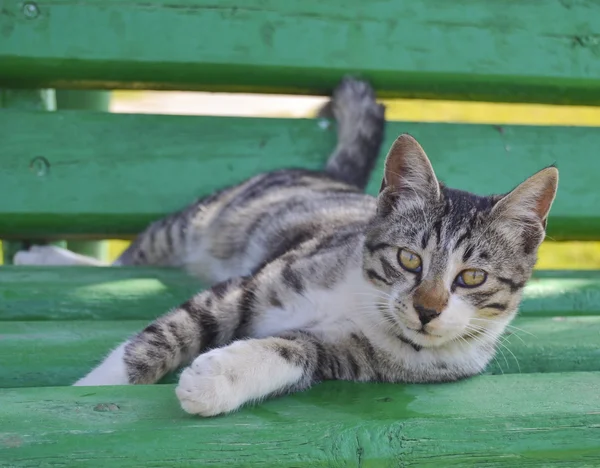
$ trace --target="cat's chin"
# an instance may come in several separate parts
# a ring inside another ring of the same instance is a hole
[[[419,330],[414,330],[405,326],[404,325],[403,330],[404,338],[414,345],[425,348],[434,348],[443,346],[453,341],[455,335],[441,335]]]

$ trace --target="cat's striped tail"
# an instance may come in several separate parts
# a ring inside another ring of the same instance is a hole
[[[331,101],[320,111],[322,116],[334,116],[337,122],[338,134],[338,144],[329,159],[325,170],[327,174],[336,179],[363,189],[366,187],[379,154],[384,135],[385,119],[385,107],[377,103],[373,89],[367,82],[347,77],[335,88]]]

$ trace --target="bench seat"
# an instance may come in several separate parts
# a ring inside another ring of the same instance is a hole
[[[568,0],[549,2],[414,0],[351,1],[199,0],[102,1],[96,2],[38,0],[3,3],[0,16],[0,232],[7,264],[13,252],[33,243],[67,240],[90,252],[101,252],[91,240],[114,238],[131,239],[152,221],[220,188],[261,172],[284,167],[321,168],[336,142],[335,123],[324,119],[251,118],[106,114],[108,97],[97,90],[128,89],[195,90],[329,95],[343,75],[352,74],[368,79],[381,97],[600,106],[599,3]],[[490,466],[600,467],[600,271],[537,271],[526,290],[520,316],[485,374],[458,383],[438,385],[401,385],[328,382],[302,393],[275,399],[228,416],[204,420],[184,414],[174,397],[174,376],[155,386],[109,387],[70,387],[112,347],[204,286],[178,271],[152,268],[56,268],[3,266],[0,270],[0,465],[9,467],[74,466],[389,467]],[[440,179],[449,185],[481,193],[505,192],[545,165],[558,164],[561,179],[558,196],[550,215],[548,235],[551,240],[600,240],[600,199],[598,190],[600,130],[587,127],[388,122],[383,152],[400,133],[411,132],[424,146]],[[367,191],[378,193],[382,157]]]
[[[0,436],[0,461],[10,467],[46,466],[166,466],[315,467],[369,466],[378,467],[416,466],[423,467],[454,466],[597,466],[599,458],[598,447],[600,372],[557,373],[484,376],[459,383],[436,385],[402,385],[329,382],[303,393],[272,400],[229,416],[203,420],[184,414],[179,408],[172,385],[117,387],[55,387],[0,390],[2,429]]]

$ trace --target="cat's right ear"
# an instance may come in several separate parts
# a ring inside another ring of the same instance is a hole
[[[390,194],[400,195],[404,192],[413,194],[420,198],[440,198],[440,187],[430,162],[425,152],[418,142],[410,134],[402,134],[394,142],[386,158],[385,164],[384,175],[379,193],[385,191]]]
[[[497,202],[492,211],[493,214],[506,220],[525,222],[532,219],[541,222],[545,229],[547,218],[556,195],[558,186],[559,174],[556,167],[550,166],[534,174]]]

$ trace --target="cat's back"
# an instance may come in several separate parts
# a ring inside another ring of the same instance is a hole
[[[358,188],[331,178],[324,173],[298,169],[287,169],[262,174],[218,194],[209,203],[204,205],[191,233],[186,264],[192,271],[196,256],[209,254],[214,264],[212,280],[221,280],[236,274],[249,274],[255,266],[278,257],[306,242],[318,238],[330,238],[334,240],[341,237],[352,243],[353,234],[360,235],[375,213],[375,199],[361,192]]]

